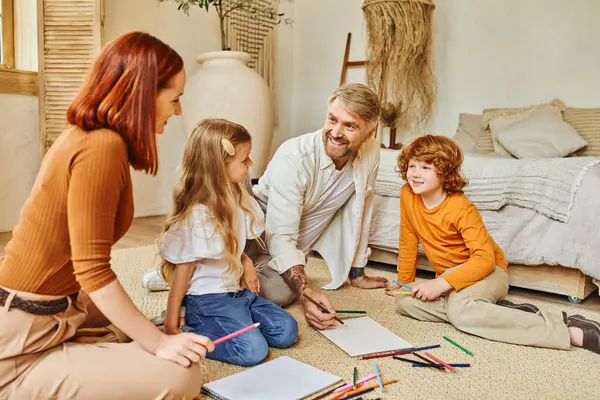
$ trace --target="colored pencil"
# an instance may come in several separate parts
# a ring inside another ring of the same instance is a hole
[[[373,364],[375,372],[377,376],[377,380],[379,384],[380,389],[383,390],[383,384],[381,378],[376,362],[373,363]]]
[[[259,323],[255,323],[251,325],[241,329],[237,331],[220,338],[214,341],[213,344],[216,345],[230,339],[239,335],[246,332],[256,328],[261,324]]]
[[[356,393],[354,394],[349,394],[349,395],[342,398],[339,399],[341,400],[346,400],[351,399],[366,393],[370,392],[374,390],[374,388],[370,388]],[[359,399],[361,398],[363,397],[359,397]]]
[[[354,367],[353,378],[353,388],[356,389],[357,381],[357,369],[358,368]]]
[[[376,374],[371,374],[357,381],[356,384],[359,385],[376,377]],[[334,390],[334,393],[338,393],[343,391],[354,386],[351,384],[347,384],[339,387]]]
[[[371,392],[376,389],[372,389],[368,389],[359,393],[355,393],[342,398],[339,400],[346,400],[355,398],[357,396],[367,393]],[[355,400],[362,399],[362,397],[360,397]]]
[[[336,313],[356,314],[367,314],[367,311],[357,310],[335,310]]]
[[[460,345],[452,340],[446,336],[443,336],[443,338],[458,348],[466,353],[471,356],[473,356],[473,353]]]
[[[430,364],[420,363],[416,363],[411,366],[413,367],[427,367],[442,368],[445,367],[441,364]],[[446,364],[451,367],[460,368],[470,367],[470,364],[450,363],[452,364]]]
[[[425,356],[426,356],[437,362],[442,365],[446,368],[453,372],[455,371],[453,367],[449,365],[442,360],[438,358],[427,352],[424,352]]]
[[[412,286],[405,284],[402,283],[396,280],[393,280],[393,283],[395,283],[404,287],[408,289],[412,290]]]
[[[396,291],[398,292],[393,292],[393,294],[398,295],[410,295],[413,293],[409,292],[401,291]]]
[[[385,353],[361,356],[361,360],[371,359],[378,358],[394,356],[399,355],[409,354],[418,351],[426,350],[431,349],[438,348],[441,346],[438,344],[436,345],[427,346],[416,348],[411,348]]]
[[[405,358],[395,356],[391,357],[396,360],[403,361],[409,363],[410,363],[414,366],[416,364],[423,364],[423,363],[416,360],[413,360]],[[429,366],[433,366],[436,365],[428,361],[425,363],[428,364]],[[439,369],[443,369],[443,366],[440,365]],[[414,355],[417,353],[413,354]]]
[[[328,396],[334,393],[335,393],[343,387],[347,385],[343,384],[339,386],[336,386],[330,389],[314,398],[311,400],[319,400],[323,399]]]
[[[432,361],[423,356],[415,352],[416,353],[412,353],[412,355],[424,361],[425,363],[433,365],[434,363],[430,362]]]
[[[361,394],[367,391],[373,390],[379,387],[379,384],[372,384],[374,385],[366,386],[366,387],[355,390],[347,391],[339,394],[343,396],[338,397],[334,397],[329,400],[335,400],[343,398],[345,399],[350,395]],[[387,381],[383,382],[383,386],[385,386],[389,384],[395,383],[399,380],[395,379],[394,379]]]
[[[321,312],[328,314],[332,313],[321,303],[316,302],[316,301],[304,293],[303,294],[304,298],[305,297],[319,308]],[[334,319],[343,325],[345,325],[344,323],[341,319],[336,316],[334,316]]]

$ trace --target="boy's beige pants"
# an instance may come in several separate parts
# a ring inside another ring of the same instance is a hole
[[[53,300],[59,298],[12,291],[4,306],[0,307],[0,399],[23,400],[38,399],[192,399],[199,395],[202,378],[198,364],[185,368],[173,362],[154,356],[135,343],[112,343],[82,344],[69,341],[86,319],[86,306],[81,300],[70,304],[67,310],[59,314],[47,316],[38,316],[10,307],[14,294],[25,300],[36,301]]]
[[[448,322],[461,331],[495,341],[531,346],[560,349],[570,349],[570,334],[561,314],[540,313],[536,314],[500,306],[495,304],[500,300],[504,299],[507,294],[509,286],[507,272],[497,266],[494,271],[481,281],[459,291],[452,291],[432,302],[425,302],[408,295],[396,295],[395,300],[396,311],[401,314],[425,321]]]

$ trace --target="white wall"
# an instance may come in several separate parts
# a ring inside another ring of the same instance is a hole
[[[600,25],[595,24],[595,16],[600,15],[600,0],[438,0],[435,12],[435,68],[439,85],[435,116],[431,123],[431,131],[451,136],[455,131],[459,112],[480,112],[484,107],[525,105],[558,97],[574,106],[600,106]],[[301,0],[293,3],[281,2],[282,11],[294,20],[293,27],[279,26],[278,31],[277,63],[278,67],[276,92],[278,108],[279,130],[273,141],[275,148],[285,139],[320,128],[324,120],[327,98],[338,85],[347,32],[353,32],[350,60],[364,59],[365,42],[362,0]],[[106,0],[106,39],[111,39],[122,33],[133,30],[146,30],[170,44],[183,56],[189,74],[198,68],[195,58],[199,53],[219,49],[218,24],[214,13],[193,9],[190,18],[178,11],[176,3],[166,2],[159,6],[153,0]],[[37,127],[37,98],[33,96],[0,95],[0,231],[11,229],[17,220],[20,209],[29,192],[39,165],[39,149]],[[139,173],[133,174],[137,216],[167,213],[177,168],[185,141],[179,118],[175,117],[168,124],[165,134],[159,137],[160,166],[158,176],[152,177]],[[348,81],[362,81],[364,70],[350,71]]]
[[[11,231],[18,221],[21,208],[28,196],[40,166],[41,156],[41,149],[38,130],[38,96],[6,94],[0,94],[0,232]],[[37,70],[37,15],[36,0],[15,0],[15,61],[17,69],[30,70]]]
[[[518,106],[547,101],[555,97],[561,98],[571,106],[600,106],[600,28],[595,19],[600,13],[600,1],[596,0],[439,0],[434,12],[435,24],[434,62],[438,83],[438,97],[435,114],[430,126],[430,131],[452,136],[456,129],[459,112],[479,113],[482,108],[500,106]],[[351,59],[365,59],[362,0],[303,0],[295,2],[293,46],[295,65],[293,70],[292,135],[314,130],[322,124],[325,100],[338,84],[347,32],[353,32]],[[364,71],[355,71],[349,80],[363,81]]]
[[[165,2],[159,5],[155,0],[105,0],[106,20],[105,38],[108,41],[123,33],[136,30],[146,31],[167,43],[180,53],[184,60],[186,72],[189,76],[199,67],[194,58],[202,52],[220,50],[220,39],[217,19],[212,8],[209,13],[196,7],[191,10],[189,17],[177,9],[177,4],[173,2]],[[181,123],[181,117],[174,116],[166,127],[164,134],[158,136],[159,160],[159,168],[157,177],[138,172],[133,173],[134,196],[136,216],[156,215],[166,213],[170,210],[172,190],[176,180],[176,168],[180,162],[186,140]]]
[[[29,194],[40,166],[41,152],[38,130],[38,100],[37,96],[5,94],[0,94],[0,232],[11,231],[18,221],[21,209]]]

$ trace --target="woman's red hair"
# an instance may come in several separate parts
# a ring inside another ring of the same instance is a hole
[[[128,146],[130,162],[134,169],[156,174],[158,166],[158,159],[156,141],[156,116],[155,103],[158,91],[168,86],[172,77],[183,69],[183,61],[179,54],[169,46],[158,39],[144,32],[130,32],[114,39],[103,48],[95,60],[78,94],[67,111],[67,118],[70,124],[75,125],[86,131],[101,129],[108,129],[119,133],[124,139]]]
[[[403,178],[406,182],[406,176],[409,160],[416,160],[430,164],[434,166],[435,171],[444,183],[444,189],[448,192],[460,192],[469,182],[461,175],[461,168],[463,161],[463,153],[457,143],[450,138],[444,136],[428,134],[415,139],[403,148],[397,160],[397,167]]]

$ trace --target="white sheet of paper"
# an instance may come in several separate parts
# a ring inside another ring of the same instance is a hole
[[[335,329],[331,330],[324,330],[318,331],[347,353],[352,357],[413,347],[414,346],[369,317],[361,317],[344,320],[345,325],[339,326]]]
[[[296,400],[304,398],[340,382],[341,378],[307,364],[286,356],[282,356],[238,373],[204,385],[203,392],[213,398],[232,400]]]

